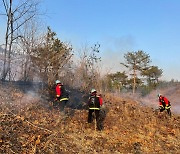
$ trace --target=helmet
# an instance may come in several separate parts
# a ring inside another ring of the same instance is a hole
[[[96,92],[96,90],[94,89],[92,89],[91,92],[92,93]]]
[[[56,84],[62,83],[60,81],[60,80],[56,80]]]
[[[158,97],[163,96],[160,94],[158,94]]]

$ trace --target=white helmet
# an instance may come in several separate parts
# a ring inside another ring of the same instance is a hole
[[[56,80],[56,84],[62,83],[60,81],[60,80]]]
[[[91,92],[92,93],[96,92],[96,89],[92,89]]]
[[[158,94],[158,97],[162,96],[162,94]]]

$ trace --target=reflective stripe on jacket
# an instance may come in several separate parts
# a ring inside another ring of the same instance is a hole
[[[97,108],[93,107],[95,108],[92,107],[88,109],[93,110],[100,110],[100,108]]]
[[[61,98],[60,101],[64,101],[69,99],[68,98]]]

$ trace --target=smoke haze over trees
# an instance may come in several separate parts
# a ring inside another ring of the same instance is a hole
[[[140,92],[145,95],[160,85],[160,77],[163,76],[163,70],[157,66],[151,64],[151,55],[150,55],[142,50],[136,51],[129,51],[124,54],[124,61],[126,62],[118,61],[123,65],[119,66],[119,71],[112,73],[110,72],[102,74],[100,65],[102,65],[101,60],[101,56],[103,52],[101,49],[101,44],[97,43],[91,44],[81,49],[74,50],[74,48],[70,42],[63,42],[49,26],[44,30],[40,28],[39,13],[41,3],[27,0],[15,2],[11,0],[3,0],[0,7],[4,9],[1,12],[1,19],[5,16],[7,21],[6,32],[4,35],[4,45],[0,45],[3,49],[1,53],[1,57],[0,62],[2,66],[1,72],[1,80],[3,81],[7,80],[12,81],[16,80],[27,81],[39,81],[43,82],[51,87],[56,79],[59,79],[68,84],[81,89],[87,91],[92,87],[96,88],[103,92],[103,91],[120,92],[127,91],[135,93],[136,92]],[[127,68],[124,72],[124,66]],[[79,52],[79,55],[75,54]]]

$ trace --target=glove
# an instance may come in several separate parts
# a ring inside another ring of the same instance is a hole
[[[55,100],[56,101],[60,100],[60,97],[56,97]]]
[[[101,108],[105,108],[105,105],[103,104],[102,103]]]

